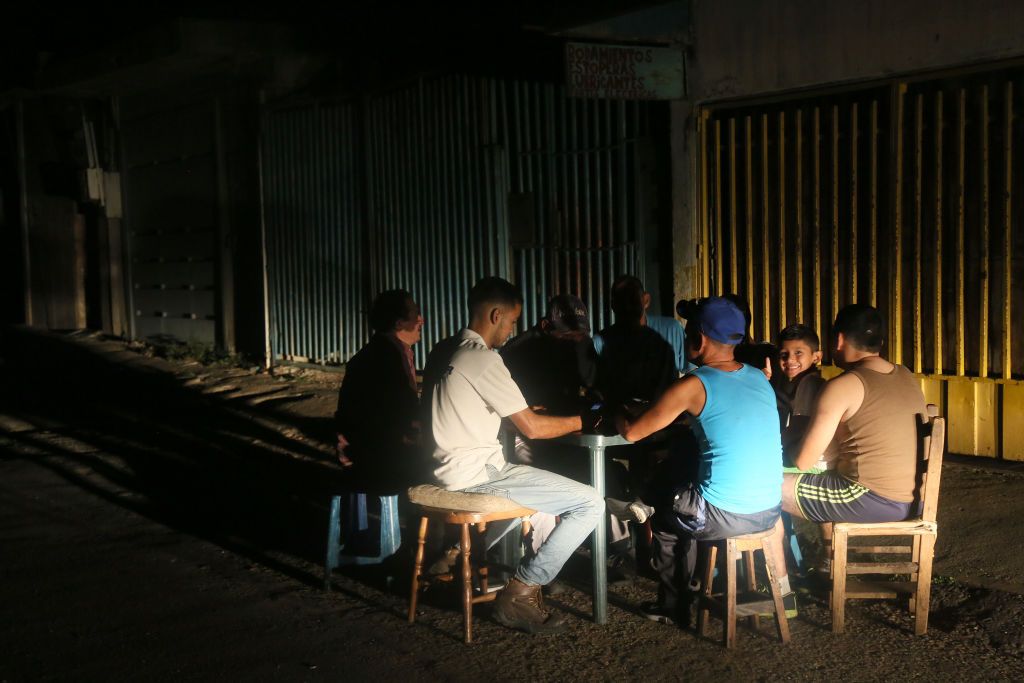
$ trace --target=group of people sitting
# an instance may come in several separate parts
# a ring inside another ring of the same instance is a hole
[[[814,521],[882,522],[906,519],[912,512],[916,475],[917,415],[926,412],[923,395],[911,372],[880,357],[886,334],[882,315],[870,306],[855,303],[840,310],[832,326],[832,360],[847,372],[825,383],[818,369],[821,356],[817,334],[804,324],[789,325],[780,333],[776,350],[749,343],[749,311],[738,297],[715,297],[678,303],[678,319],[647,314],[650,297],[637,277],[621,276],[609,294],[616,322],[592,337],[587,309],[576,296],[556,295],[539,324],[510,340],[522,312],[522,298],[513,284],[496,277],[484,278],[469,291],[469,326],[430,350],[419,394],[411,346],[419,341],[424,320],[412,295],[402,289],[384,292],[374,301],[369,317],[375,336],[347,365],[336,415],[339,460],[361,489],[402,491],[408,485],[431,482],[448,490],[504,496],[549,518],[553,523],[525,556],[495,602],[494,616],[501,624],[532,633],[557,632],[565,625],[543,607],[541,593],[605,515],[606,503],[589,484],[579,452],[567,453],[548,440],[576,431],[618,433],[636,445],[625,449],[630,465],[609,488],[608,511],[621,520],[652,523],[651,565],[659,579],[658,601],[642,608],[649,619],[687,625],[697,542],[772,529],[783,511]],[[514,447],[503,448],[502,435],[514,432]],[[791,595],[787,574],[778,579],[784,594]]]

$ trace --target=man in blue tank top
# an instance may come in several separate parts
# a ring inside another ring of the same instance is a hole
[[[620,417],[618,430],[628,440],[637,441],[684,416],[698,440],[700,462],[695,482],[674,481],[673,499],[655,503],[656,513],[652,520],[655,541],[651,564],[659,575],[658,603],[644,607],[647,618],[664,623],[689,624],[689,586],[695,569],[697,540],[716,540],[770,529],[779,521],[782,475],[781,437],[774,392],[762,371],[734,360],[734,347],[743,339],[746,326],[744,316],[732,302],[719,296],[701,300],[687,319],[686,338],[688,356],[699,368],[673,383],[646,413],[632,421]],[[790,593],[788,575],[778,577],[784,595]]]

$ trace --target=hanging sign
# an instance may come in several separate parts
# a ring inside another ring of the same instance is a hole
[[[596,44],[571,42],[566,44],[566,83],[569,97],[639,100],[666,100],[682,98],[684,93],[684,71],[682,50],[673,48]]]

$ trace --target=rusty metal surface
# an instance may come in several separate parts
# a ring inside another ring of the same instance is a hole
[[[943,79],[892,82],[757,103],[708,104],[701,110],[700,149],[709,149],[698,165],[701,221],[705,222],[704,271],[711,275],[705,294],[740,289],[751,301],[754,337],[772,339],[783,324],[800,320],[819,331],[827,350],[829,326],[837,308],[856,300],[876,304],[890,320],[888,357],[909,366],[950,411],[950,446],[952,450],[1015,459],[1024,458],[1015,422],[1024,412],[1024,348],[1014,348],[1013,340],[1024,333],[1020,304],[1024,283],[1020,275],[1024,253],[1019,236],[1024,227],[1014,204],[1024,162],[1014,151],[1024,135],[1016,113],[1021,110],[1023,70],[1018,67],[977,71]]]

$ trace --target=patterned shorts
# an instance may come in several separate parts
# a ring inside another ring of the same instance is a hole
[[[796,502],[805,518],[816,522],[839,521],[869,523],[900,521],[908,517],[912,504],[894,501],[876,494],[866,487],[845,477],[834,471],[827,471],[819,474],[806,473],[797,475],[795,490]]]

